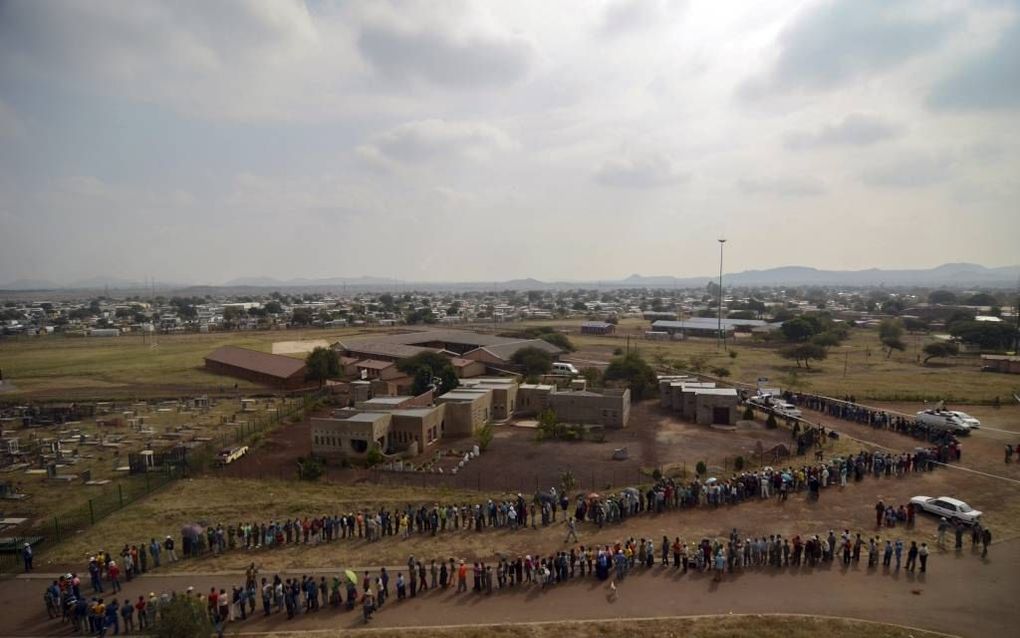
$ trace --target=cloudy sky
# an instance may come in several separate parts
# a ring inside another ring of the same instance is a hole
[[[710,0],[448,2],[202,1],[0,0],[0,283],[24,277],[66,282],[95,275],[211,283],[244,276],[317,277],[369,275],[419,280],[607,279],[639,274],[702,275],[717,270],[717,237],[727,237],[727,271],[797,264],[824,268],[925,267],[958,260],[996,266],[1020,263],[1020,1],[884,0],[729,2]]]

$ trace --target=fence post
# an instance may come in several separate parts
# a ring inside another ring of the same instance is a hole
[[[91,525],[95,525],[95,517],[93,501],[91,498],[88,502],[89,508]]]
[[[60,531],[59,520],[55,515],[54,518],[54,522],[55,536],[58,542],[59,542],[60,538]]]
[[[124,503],[123,492],[122,487],[122,483],[118,482],[118,487],[119,507],[123,509]]]

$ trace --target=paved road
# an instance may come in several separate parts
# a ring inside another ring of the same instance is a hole
[[[754,571],[732,576],[717,585],[706,575],[679,575],[671,569],[642,569],[619,585],[616,600],[610,600],[606,584],[592,579],[576,580],[544,592],[536,588],[521,588],[488,596],[434,592],[400,603],[390,600],[371,622],[372,627],[415,627],[460,624],[500,624],[529,621],[586,620],[739,613],[798,613],[856,618],[925,628],[965,636],[1012,636],[1020,617],[1014,598],[1020,587],[1020,540],[993,545],[991,560],[984,561],[967,549],[960,555],[952,553],[932,555],[927,576],[837,567],[797,571]],[[0,583],[0,634],[16,636],[66,635],[67,627],[46,618],[41,601],[44,579],[20,577]],[[359,613],[324,610],[288,622],[281,614],[265,619],[260,616],[230,628],[245,633],[317,629],[337,629],[362,626]],[[126,586],[122,597],[166,589],[184,590],[190,584],[200,591],[238,581],[242,577],[184,575],[143,577]]]

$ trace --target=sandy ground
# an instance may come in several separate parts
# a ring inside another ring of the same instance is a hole
[[[310,340],[273,342],[271,348],[272,354],[287,355],[309,353],[317,347],[322,347],[327,348],[331,345],[329,341],[321,339],[314,339]]]

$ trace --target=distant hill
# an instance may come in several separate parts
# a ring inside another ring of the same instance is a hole
[[[445,282],[418,282],[371,276],[279,279],[268,277],[240,277],[219,285],[197,285],[157,282],[159,291],[202,290],[212,294],[240,289],[271,289],[336,290],[342,288],[354,291],[407,289],[428,290],[547,290],[577,288],[700,288],[715,280],[717,276],[677,277],[668,275],[648,276],[633,274],[623,279],[592,281],[542,281],[530,277],[505,281]],[[873,286],[972,287],[1012,288],[1020,284],[1020,266],[991,268],[969,263],[949,263],[928,269],[898,269],[886,270],[875,268],[855,271],[823,270],[801,266],[789,266],[724,274],[724,286],[801,286],[805,285],[862,287]],[[65,284],[45,280],[21,279],[0,286],[0,290],[17,291],[73,290],[78,289],[146,290],[146,283],[116,278],[94,277]]]

